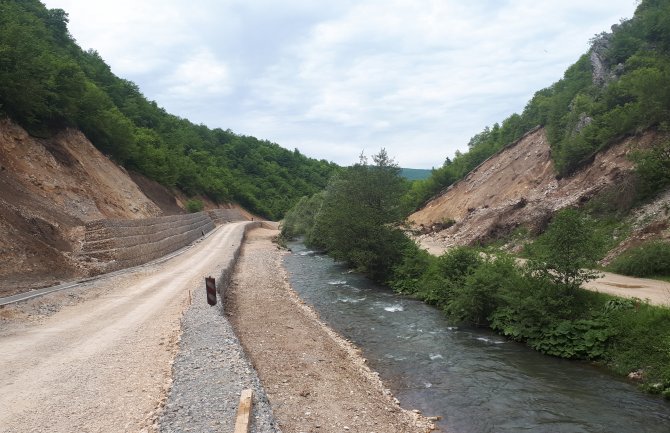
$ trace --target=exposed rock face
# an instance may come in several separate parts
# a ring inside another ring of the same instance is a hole
[[[433,226],[444,221],[455,220],[455,224],[443,230],[424,235],[445,248],[457,245],[475,244],[498,238],[523,225],[535,231],[543,229],[554,212],[563,208],[584,203],[606,187],[623,182],[631,173],[633,164],[627,156],[631,149],[636,146],[647,147],[656,137],[651,133],[641,137],[627,139],[596,155],[594,161],[569,177],[557,179],[545,130],[540,128],[530,132],[520,140],[491,157],[474,170],[465,178],[448,188],[444,193],[427,203],[424,208],[411,215],[408,219],[415,228],[420,229]]]
[[[593,83],[598,86],[603,86],[615,79],[623,72],[624,68],[623,64],[612,65],[607,62],[606,58],[606,54],[610,47],[612,38],[620,27],[618,24],[611,27],[612,33],[602,33],[595,38],[589,56],[592,67],[592,75]]]
[[[579,119],[576,125],[575,124],[574,133],[575,135],[579,134],[583,129],[592,123],[593,119],[585,113],[580,113]]]
[[[590,54],[590,60],[592,65],[593,75],[593,82],[595,85],[602,86],[608,81],[610,73],[604,55],[609,46],[612,35],[604,33],[597,38],[594,42]]]

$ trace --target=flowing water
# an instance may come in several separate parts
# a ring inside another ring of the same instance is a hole
[[[389,289],[376,286],[362,276],[348,272],[346,268],[326,256],[316,255],[301,244],[290,244],[293,251],[284,261],[294,288],[304,300],[315,308],[325,322],[361,348],[371,367],[377,371],[405,408],[419,409],[426,415],[443,417],[438,426],[443,430],[456,433],[481,432],[600,432],[615,433],[670,432],[670,403],[637,390],[633,384],[588,364],[563,360],[539,354],[523,346],[486,331],[452,326],[436,308],[392,293]]]

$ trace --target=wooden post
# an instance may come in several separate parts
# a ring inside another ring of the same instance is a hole
[[[246,389],[242,391],[240,399],[240,403],[237,414],[235,428],[233,433],[249,433],[250,429],[250,421],[252,409],[252,403],[253,391],[250,389]]]
[[[207,299],[208,304],[213,306],[217,304],[216,288],[215,279],[211,277],[206,277],[205,279],[206,283],[206,287]]]

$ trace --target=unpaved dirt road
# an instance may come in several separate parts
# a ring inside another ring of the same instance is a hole
[[[235,244],[239,245],[245,223],[231,223],[218,228],[216,232],[186,252],[165,262],[99,281],[84,297],[83,301],[36,320],[26,305],[11,306],[1,309],[0,348],[0,432],[133,432],[154,430],[157,410],[165,398],[171,375],[171,363],[177,347],[181,314],[189,299],[189,290],[203,290],[204,276],[217,276]],[[44,303],[44,299],[27,302]]]
[[[226,292],[226,312],[246,352],[258,373],[268,396],[281,429],[285,433],[311,432],[334,433],[404,433],[429,431],[430,423],[424,418],[400,408],[375,374],[369,370],[358,351],[321,322],[311,308],[307,307],[291,289],[281,263],[282,254],[270,240],[279,232],[265,229],[255,229],[248,234],[232,285]]]
[[[584,287],[590,290],[628,298],[638,298],[642,300],[648,300],[651,305],[661,305],[670,307],[670,283],[658,280],[631,277],[607,272],[603,272],[602,277],[584,284]]]

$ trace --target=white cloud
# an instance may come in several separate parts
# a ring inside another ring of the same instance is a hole
[[[303,0],[272,1],[268,0],[141,0],[46,0],[48,7],[61,7],[71,14],[71,31],[85,48],[95,47],[118,74],[137,83],[145,94],[177,115],[213,126],[276,141],[288,148],[298,147],[304,154],[343,163],[355,162],[362,148],[371,153],[383,146],[405,166],[427,167],[439,165],[458,148],[464,149],[470,137],[493,123],[522,108],[534,92],[559,79],[565,69],[587,50],[589,38],[634,12],[635,0],[584,3],[576,0],[475,0],[468,2],[453,0],[374,0],[319,2]]]
[[[159,97],[172,98],[212,98],[224,96],[230,93],[233,85],[228,67],[222,62],[215,58],[212,53],[205,49],[195,54],[191,55],[182,62],[177,64],[173,71],[163,79],[164,92]]]

